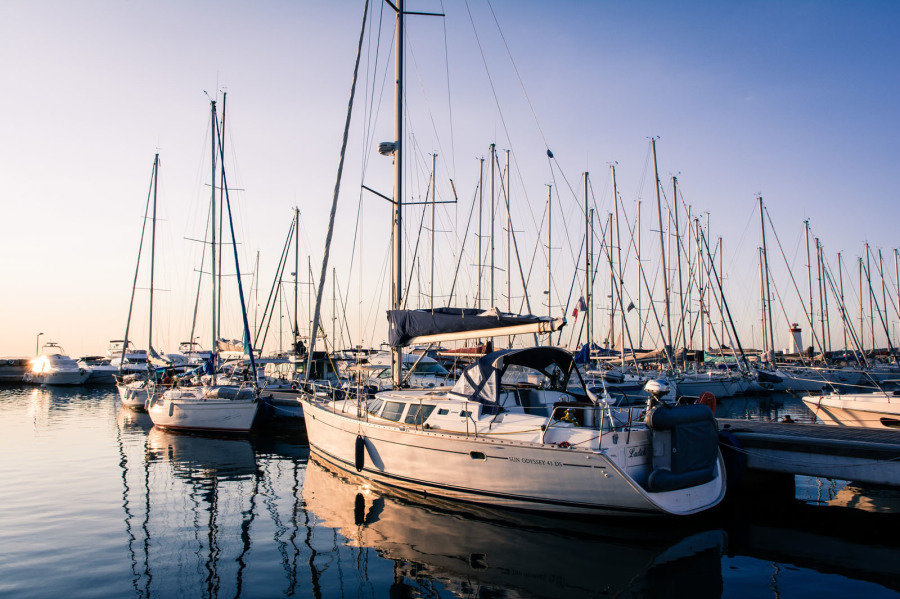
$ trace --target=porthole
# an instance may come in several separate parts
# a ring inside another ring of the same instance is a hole
[[[485,461],[486,457],[484,453],[475,451],[471,451],[469,455],[471,459],[476,460],[480,460]]]

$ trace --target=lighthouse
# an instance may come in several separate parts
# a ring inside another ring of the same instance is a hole
[[[790,344],[789,353],[794,354],[800,354],[802,351],[802,338],[801,329],[797,323],[793,323],[790,328]]]

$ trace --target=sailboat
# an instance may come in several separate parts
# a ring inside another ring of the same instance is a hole
[[[210,359],[203,367],[203,373],[195,385],[195,373],[187,373],[168,382],[165,389],[148,400],[147,410],[154,424],[162,428],[180,430],[209,431],[243,433],[249,431],[257,414],[259,394],[256,372],[256,367],[241,281],[241,277],[227,187],[223,167],[222,174],[222,198],[227,214],[231,235],[243,323],[244,341],[244,353],[249,357],[250,369],[242,381],[235,381],[233,374],[224,385],[216,377],[218,345],[216,341],[216,304],[215,283],[212,301],[212,329],[214,350]],[[224,155],[220,141],[215,100],[211,100],[211,121],[213,156],[212,165],[214,182],[216,174],[215,156],[219,155],[224,164]],[[213,212],[210,221],[212,229],[212,264],[216,263],[216,248],[215,227],[216,185],[212,184],[211,208]]]
[[[144,369],[140,372],[125,373],[126,365],[132,348],[129,339],[130,325],[138,276],[140,269],[140,261],[147,221],[147,214],[152,198],[150,288],[148,336],[148,345],[151,355],[155,353],[152,347],[153,301],[154,282],[157,191],[159,164],[159,153],[154,156],[151,183],[151,192],[148,196],[148,203],[145,213],[127,321],[124,339],[120,342],[113,340],[110,354],[112,358],[117,358],[119,370],[116,379],[117,390],[123,406],[135,410],[143,410],[148,399],[156,392],[156,381],[145,351],[141,353]]]
[[[609,515],[693,514],[717,505],[725,494],[725,468],[718,446],[717,423],[706,405],[670,406],[656,402],[644,419],[641,408],[615,407],[588,391],[569,351],[547,346],[493,351],[470,365],[452,387],[400,390],[403,346],[527,333],[548,334],[565,325],[565,319],[529,316],[520,318],[509,314],[452,308],[421,310],[402,310],[401,228],[402,218],[402,74],[404,1],[396,3],[396,40],[395,141],[380,148],[394,157],[392,296],[393,309],[389,313],[394,390],[383,391],[370,398],[345,394],[324,398],[310,394],[301,397],[311,451],[338,468],[385,485],[456,500],[544,512]]]

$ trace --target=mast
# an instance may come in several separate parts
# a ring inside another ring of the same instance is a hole
[[[635,227],[637,234],[636,245],[636,253],[638,269],[638,282],[643,281],[643,271],[641,253],[641,200],[637,200],[636,211],[636,223]],[[643,334],[644,330],[642,312],[642,287],[639,283],[637,291],[638,332],[638,343],[639,349],[643,349]]]
[[[621,240],[619,222],[619,206],[615,170],[615,164],[610,165],[611,172],[614,207],[615,231],[616,257],[616,268],[617,294],[619,302],[619,309],[622,340],[621,347],[621,365],[624,369],[625,363],[625,354],[624,339],[626,327],[626,317],[622,290],[623,286],[622,264],[621,251]]]
[[[505,150],[506,160],[505,171],[506,175],[503,180],[505,193],[505,199],[507,226],[506,244],[507,300],[507,312],[512,313],[511,278],[512,231],[510,207],[510,184],[511,180],[510,171],[510,149]],[[513,336],[508,336],[509,347],[512,347]]]
[[[812,283],[811,266],[811,261],[809,243],[809,219],[804,220],[806,243],[807,259],[808,290],[809,296],[809,317],[810,327],[814,328],[815,324],[814,315]]]
[[[227,92],[223,92],[221,126],[217,135],[218,141],[219,164],[220,178],[219,207],[219,221],[218,228],[220,241],[224,239],[224,206],[225,198],[224,194],[225,180],[225,167],[224,163],[225,149],[225,144],[224,137],[226,118],[226,108]],[[224,250],[219,252],[218,267],[219,291],[217,299],[217,312],[219,316],[217,323],[216,337],[221,339],[222,290],[222,284],[221,283],[223,271],[222,262],[224,255]],[[215,179],[211,184],[215,185]]]
[[[211,100],[211,168],[212,172],[211,183],[211,220],[210,224],[211,230],[211,269],[212,299],[211,303],[212,309],[211,331],[212,341],[211,352],[214,364],[217,354],[217,320],[216,299],[217,295],[216,226],[216,173],[217,144],[216,133],[217,128],[216,105],[215,100]]]
[[[666,323],[666,338],[664,341],[665,353],[670,354],[670,346],[672,338],[670,307],[669,289],[668,284],[668,273],[666,265],[665,244],[665,236],[662,219],[660,184],[658,173],[655,138],[651,138],[651,143],[654,171],[659,229],[661,262],[664,288],[665,309]],[[672,363],[671,356],[669,354],[669,362]]]
[[[766,310],[765,291],[765,278],[763,262],[763,250],[760,246],[758,250],[760,304],[760,313],[762,348],[764,354],[768,355],[768,346]]]
[[[402,309],[402,289],[403,279],[402,244],[403,190],[402,186],[403,132],[402,112],[404,55],[404,14],[405,0],[397,0],[395,31],[395,99],[394,132],[395,145],[394,152],[394,190],[392,240],[392,280],[391,291],[392,309],[397,310]],[[395,387],[399,387],[402,379],[402,349],[398,347],[391,347],[392,380]]]
[[[155,273],[155,246],[157,207],[158,174],[159,160],[159,154],[157,153],[154,160],[153,203],[151,233],[151,249],[149,311],[148,338],[148,351],[151,356],[155,354],[152,343],[153,315],[154,271]],[[122,357],[123,361],[127,347],[123,347],[123,353]]]
[[[765,284],[765,293],[764,306],[766,309],[766,315],[768,323],[768,332],[767,349],[774,352],[774,338],[771,305],[771,295],[769,279],[769,270],[767,258],[767,250],[765,228],[763,200],[760,194],[758,199],[760,215],[762,246],[762,260],[763,280]],[[767,331],[763,330],[764,336]]]
[[[705,276],[704,257],[700,240],[701,227],[699,217],[694,217],[694,232],[698,266],[698,319],[700,331],[701,349],[705,354],[707,345],[706,340],[706,319],[704,318],[706,297],[706,291],[704,284],[706,280]]]
[[[491,155],[490,172],[490,269],[490,307],[495,307],[495,288],[494,284],[495,280],[495,211],[495,177],[496,165],[495,144],[491,142],[489,150]]]
[[[676,254],[678,278],[680,309],[681,337],[681,341],[683,348],[688,346],[686,337],[685,318],[685,309],[684,292],[682,270],[680,229],[679,231],[677,176],[672,176],[673,190],[673,198],[674,218],[675,234]],[[687,354],[684,352],[684,360],[683,367],[686,368]]]
[[[435,256],[435,222],[436,200],[436,161],[437,153],[433,151],[432,157],[431,192],[431,211],[430,260],[430,277],[429,288],[430,308],[434,310],[434,278]]]
[[[547,209],[547,290],[546,292],[547,296],[548,316],[552,318],[552,279],[551,260],[552,222],[552,185],[548,184]]]
[[[869,312],[871,333],[871,338],[873,354],[876,350],[874,313],[872,287],[871,289],[870,249],[868,241],[865,243],[866,257],[866,262],[865,269],[869,290],[868,296],[869,298]]]
[[[482,246],[483,230],[483,177],[484,157],[479,158],[480,165],[479,174],[479,205],[478,224],[477,245],[478,249],[477,254],[477,287],[476,306],[480,311],[482,308],[482,279],[483,275],[482,268],[483,250]]]
[[[583,176],[584,195],[583,196],[585,223],[585,286],[586,314],[585,318],[586,334],[586,341],[589,346],[593,339],[592,324],[593,326],[592,313],[592,309],[591,276],[592,272],[591,263],[592,254],[591,221],[591,212],[588,207],[589,205],[589,195],[588,191],[589,179],[589,173],[584,171]]]
[[[837,253],[839,276],[839,283],[840,303],[842,311],[843,335],[844,343],[843,350],[849,350],[847,332],[847,319],[843,316],[844,304],[843,270],[842,263],[842,258],[841,251]]]
[[[890,345],[889,321],[889,317],[887,299],[885,277],[883,267],[882,251],[880,247],[878,250],[878,269],[880,277],[881,277],[883,302],[885,330],[888,341]]]
[[[299,208],[295,206],[294,231],[295,266],[293,274],[293,309],[293,345],[293,351],[296,352],[297,344],[299,337],[298,295],[299,273]]]
[[[859,309],[860,331],[860,345],[861,349],[865,355],[864,341],[865,337],[864,308],[863,300],[862,267],[862,258],[858,256],[858,274],[859,296]]]

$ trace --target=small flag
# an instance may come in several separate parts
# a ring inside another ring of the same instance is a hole
[[[577,302],[572,314],[574,319],[577,320],[577,318],[579,311],[586,310],[586,304],[582,295]]]
[[[626,312],[629,312],[635,308],[635,306],[633,302],[630,302],[626,310]]]

